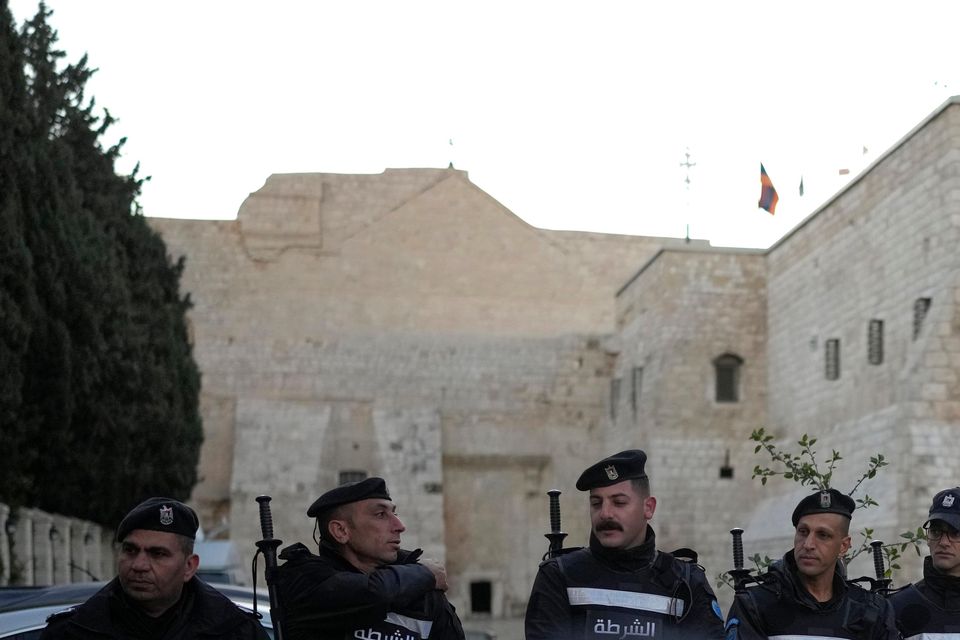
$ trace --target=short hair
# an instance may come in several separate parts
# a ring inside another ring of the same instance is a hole
[[[183,535],[177,534],[176,535],[179,547],[184,554],[189,557],[194,553],[194,546],[195,540]]]
[[[841,516],[840,532],[844,536],[849,535],[850,524],[852,519]]]
[[[648,477],[645,476],[641,478],[634,478],[630,479],[631,483],[636,491],[643,497],[650,497],[650,485]]]
[[[317,516],[319,535],[321,539],[336,544],[337,542],[330,533],[329,528],[329,524],[334,520],[347,520],[352,522],[350,509],[349,508],[353,503],[348,503],[326,510]]]

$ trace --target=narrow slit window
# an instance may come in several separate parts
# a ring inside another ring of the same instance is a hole
[[[610,400],[609,414],[611,420],[616,420],[618,407],[620,399],[621,385],[621,378],[615,378],[611,380],[610,389]]]
[[[883,363],[884,353],[884,324],[883,320],[875,319],[870,319],[868,326],[868,334],[867,338],[868,344],[868,362],[873,365],[878,365]]]
[[[932,304],[932,299],[928,297],[922,297],[915,300],[913,311],[913,339],[916,340],[919,336],[922,330],[924,321]]]
[[[631,405],[634,418],[635,418],[637,414],[642,392],[643,372],[643,367],[638,366],[633,368],[632,372],[631,387]]]
[[[835,338],[825,340],[825,376],[827,380],[837,380],[840,376],[840,340]]]

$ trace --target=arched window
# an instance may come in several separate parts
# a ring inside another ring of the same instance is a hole
[[[713,360],[715,371],[715,400],[719,403],[731,403],[739,401],[740,369],[744,360],[735,354],[726,353]]]

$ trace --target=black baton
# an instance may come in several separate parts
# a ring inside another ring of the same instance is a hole
[[[545,558],[551,558],[559,555],[563,547],[563,542],[567,534],[561,531],[561,517],[559,499],[561,491],[554,489],[548,491],[549,501],[550,532],[544,535],[549,541],[549,548]]]
[[[277,560],[277,549],[282,541],[274,538],[273,524],[270,506],[271,496],[262,495],[255,498],[259,505],[260,526],[263,538],[255,543],[257,547],[264,557],[265,567],[264,573],[268,590],[273,628],[273,637],[277,640],[283,640],[282,621],[282,613],[276,586]]]

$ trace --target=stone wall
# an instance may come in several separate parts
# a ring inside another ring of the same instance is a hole
[[[936,451],[952,450],[960,420],[960,338],[957,320],[958,230],[960,223],[960,105],[953,104],[936,113],[768,253],[769,353],[770,427],[775,433],[791,439],[804,432],[822,435],[819,448],[825,455],[834,447],[847,457],[836,485],[848,491],[872,454],[883,453],[892,465],[880,473],[881,481],[864,487],[882,505],[857,514],[854,527],[871,526],[881,540],[894,541],[900,531],[920,526],[935,491],[957,484],[960,463],[955,456],[936,455]],[[868,362],[868,321],[883,321],[883,359],[878,365]],[[840,376],[828,381],[825,370],[825,341],[838,338],[840,346]],[[933,302],[914,336],[914,304],[922,297]],[[919,563],[908,561],[904,578],[919,576]],[[769,511],[760,508],[756,514],[761,521]]]
[[[0,586],[16,585],[27,586],[76,583],[111,579],[115,574],[112,540],[113,534],[96,524],[28,508],[11,509],[8,505],[0,504]]]
[[[766,352],[766,267],[762,253],[753,251],[668,249],[659,252],[618,295],[618,329],[614,380],[619,380],[620,390],[611,418],[611,450],[637,446],[647,452],[652,494],[659,499],[653,523],[661,549],[695,548],[711,579],[731,567],[729,530],[736,526],[744,527],[756,488],[750,479],[753,462],[749,434],[766,423],[767,383]],[[737,402],[718,402],[714,359],[727,354],[741,358]]]
[[[469,182],[462,172],[446,170],[391,170],[377,176],[275,175],[243,204],[237,222],[150,219],[174,255],[187,255],[183,286],[195,302],[190,319],[196,357],[203,374],[202,407],[206,437],[201,457],[201,478],[192,498],[204,522],[224,522],[224,532],[250,555],[259,535],[255,496],[270,493],[278,538],[309,542],[313,523],[303,514],[316,495],[336,485],[340,471],[357,470],[385,476],[408,529],[403,542],[446,560],[452,583],[450,595],[460,611],[468,615],[470,582],[491,582],[491,615],[521,615],[546,540],[548,488],[560,488],[572,542],[587,541],[586,502],[570,492],[580,468],[604,454],[603,420],[612,361],[601,343],[613,331],[616,289],[667,240],[540,230],[529,226]]]

